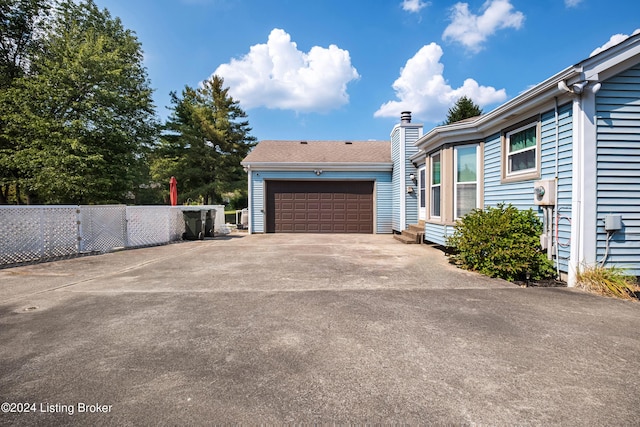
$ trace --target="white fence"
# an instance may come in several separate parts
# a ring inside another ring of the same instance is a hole
[[[161,244],[181,239],[185,226],[182,213],[182,207],[156,206],[100,205],[102,206],[0,206],[0,267],[41,260],[61,258],[90,253],[108,252],[119,247],[137,247]],[[215,209],[217,214],[214,229],[218,230],[219,224],[224,224],[223,206],[198,206],[198,208]]]

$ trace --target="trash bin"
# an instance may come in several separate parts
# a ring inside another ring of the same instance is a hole
[[[241,219],[240,221],[242,230],[243,229],[247,229],[248,227],[248,210],[247,208],[243,208],[241,212]]]
[[[216,210],[214,209],[207,209],[206,211],[205,228],[205,237],[214,237],[215,222]]]
[[[197,239],[202,240],[205,236],[205,231],[204,227],[206,223],[206,211],[202,209],[191,209],[187,210],[182,210],[183,218],[185,222],[185,231],[182,236],[183,240],[195,240]]]

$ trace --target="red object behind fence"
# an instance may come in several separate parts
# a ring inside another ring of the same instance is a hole
[[[171,206],[176,206],[177,204],[178,199],[177,184],[177,180],[173,175],[170,179],[170,198]]]

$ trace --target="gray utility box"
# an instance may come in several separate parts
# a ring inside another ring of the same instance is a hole
[[[605,230],[609,232],[613,231],[617,231],[622,229],[622,220],[621,215],[617,214],[610,214],[605,216]]]

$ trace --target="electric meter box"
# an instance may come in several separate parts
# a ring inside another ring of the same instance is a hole
[[[555,193],[555,180],[539,180],[534,182],[534,203],[537,205],[548,206],[555,205],[556,200]]]

